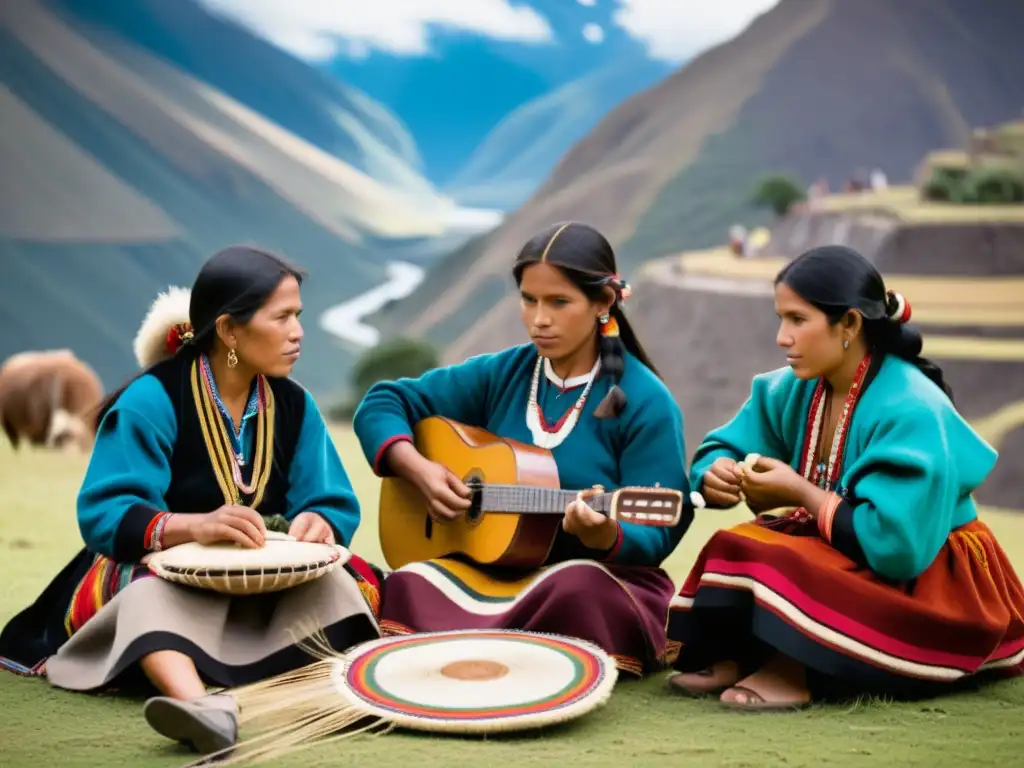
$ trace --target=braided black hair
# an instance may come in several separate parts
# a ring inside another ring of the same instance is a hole
[[[923,339],[919,330],[907,324],[911,314],[910,306],[901,294],[886,289],[882,276],[874,266],[858,252],[845,246],[829,245],[811,249],[789,263],[777,274],[776,284],[782,282],[809,303],[825,313],[831,324],[837,323],[853,308],[863,316],[864,335],[868,348],[884,354],[890,354],[912,363],[953,400],[952,390],[945,381],[942,369],[932,361],[922,357]]]
[[[609,290],[614,293],[615,299],[609,311],[609,322],[614,321],[618,326],[619,335],[604,335],[596,327],[602,370],[611,377],[612,387],[593,412],[597,418],[614,418],[621,413],[627,402],[627,397],[619,385],[624,368],[624,352],[628,351],[660,378],[659,373],[647,355],[622,309],[622,301],[628,293],[628,285],[618,276],[614,251],[605,237],[592,226],[575,222],[562,222],[550,226],[533,237],[521,248],[513,267],[513,274],[518,286],[525,268],[532,264],[543,262],[557,268],[593,302],[607,297]]]

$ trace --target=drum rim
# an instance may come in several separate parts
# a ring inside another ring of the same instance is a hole
[[[174,551],[173,547],[153,554],[146,564],[151,573],[174,583],[186,583],[181,580],[186,578],[191,585],[195,579],[244,579],[264,577],[315,576],[328,572],[348,562],[351,558],[351,551],[342,545],[310,542],[331,550],[327,555],[314,561],[295,565],[278,565],[274,566],[260,565],[247,566],[238,564],[184,565],[166,562],[162,555]]]
[[[304,565],[290,566],[260,567],[256,568],[204,566],[183,566],[157,563],[156,567],[166,573],[177,575],[202,576],[213,578],[224,578],[259,575],[296,574],[302,574],[312,572],[329,567],[340,559],[340,553],[328,559]]]

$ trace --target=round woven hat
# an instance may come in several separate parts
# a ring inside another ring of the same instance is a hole
[[[610,654],[584,640],[516,630],[460,630],[388,637],[368,641],[342,653],[327,647],[313,651],[321,660],[302,668],[227,691],[239,707],[239,724],[249,735],[247,739],[193,764],[197,767],[215,759],[219,766],[261,763],[324,740],[334,740],[401,727],[420,731],[477,734],[520,731],[576,720],[606,703],[617,681],[618,670]]]
[[[268,531],[265,544],[260,548],[248,548],[232,543],[207,545],[191,542],[177,545],[153,554],[148,561],[148,567],[156,575],[169,581],[231,595],[259,594],[284,590],[318,578],[345,564],[352,557],[347,548],[337,545],[297,541],[293,536]]]
[[[583,641],[557,636],[508,630],[466,630],[384,638],[366,643],[349,652],[335,670],[334,685],[339,694],[357,708],[403,727],[421,730],[469,733],[522,730],[574,719],[604,703],[617,681],[617,668],[606,652]]]

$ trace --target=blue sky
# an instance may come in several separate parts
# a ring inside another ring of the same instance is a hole
[[[614,32],[622,32],[644,45],[650,57],[670,63],[680,62],[740,32],[754,17],[776,5],[777,0],[535,0],[528,3],[517,0],[202,0],[203,4],[237,19],[280,47],[310,62],[324,62],[339,56],[360,59],[375,51],[402,57],[431,56],[437,37],[449,34],[473,35],[533,47],[557,46],[573,36],[599,46]],[[571,9],[576,22],[565,17]],[[556,14],[562,23],[552,22]]]
[[[485,138],[517,109],[600,70],[615,69],[613,90],[587,90],[576,95],[580,101],[564,105],[569,112],[548,117],[573,123],[566,134],[567,145],[551,151],[565,151],[604,114],[630,95],[652,86],[697,54],[738,34],[756,16],[772,8],[777,0],[390,0],[198,0],[205,7],[249,28],[267,41],[370,95],[396,114],[413,135],[423,162],[421,172],[441,186],[454,178]],[[536,171],[542,179],[548,164]]]

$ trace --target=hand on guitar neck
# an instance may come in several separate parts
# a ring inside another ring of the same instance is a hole
[[[435,522],[458,519],[470,508],[471,490],[453,473],[441,464],[425,458],[412,443],[403,440],[395,443],[388,449],[385,458],[393,472],[414,485],[426,499],[428,513]]]
[[[616,543],[618,536],[618,522],[596,511],[588,505],[584,499],[588,492],[584,492],[568,504],[562,523],[563,529],[568,533],[577,537],[584,546],[594,550],[605,551],[611,549]]]

